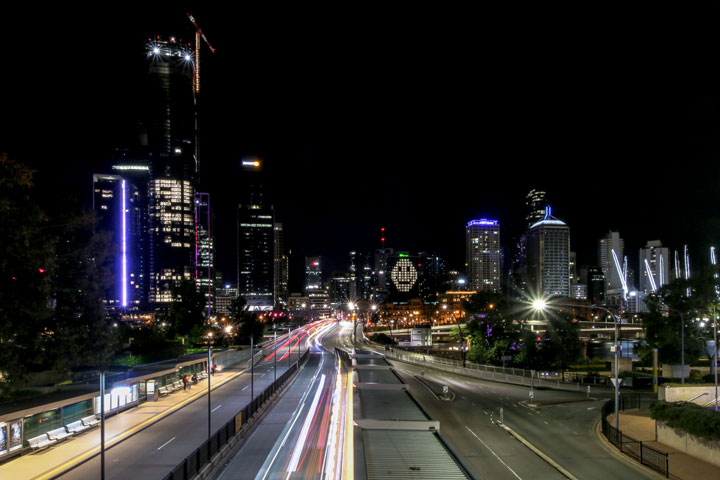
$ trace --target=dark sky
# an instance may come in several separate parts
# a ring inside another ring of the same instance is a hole
[[[592,8],[547,10],[425,10],[414,5],[392,10],[381,4],[361,8],[275,9],[190,7],[218,53],[202,55],[202,157],[205,187],[215,198],[220,271],[234,275],[234,182],[229,173],[244,154],[263,156],[273,178],[278,220],[285,224],[286,246],[301,255],[324,255],[332,266],[345,267],[347,250],[377,248],[380,226],[388,228],[388,246],[404,250],[440,250],[457,269],[464,263],[464,224],[473,217],[499,218],[507,254],[523,226],[523,198],[530,188],[545,188],[551,196],[554,214],[568,223],[580,265],[594,263],[597,238],[610,229],[619,229],[632,256],[649,239],[660,239],[673,249],[690,243],[694,264],[705,264],[709,245],[720,244],[717,185],[720,180],[720,31],[715,24],[719,11],[596,10]],[[36,166],[44,193],[89,204],[91,173],[103,171],[113,146],[123,142],[133,130],[138,108],[134,103],[145,79],[144,42],[151,35],[191,37],[193,31],[182,8],[166,2],[164,8],[128,6],[100,11],[63,8],[0,12],[3,45],[0,150]]]

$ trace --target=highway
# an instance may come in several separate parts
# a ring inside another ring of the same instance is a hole
[[[215,478],[226,480],[251,479],[265,480],[274,479],[302,479],[319,478],[338,479],[342,477],[343,447],[345,432],[344,399],[343,381],[345,377],[340,373],[338,360],[334,354],[334,347],[347,344],[351,327],[338,325],[333,322],[308,339],[310,354],[308,361],[292,386],[273,409],[261,422],[243,445],[228,459]]]
[[[105,460],[107,479],[157,480],[163,478],[207,439],[207,420],[208,412],[207,395],[202,395],[196,400],[106,451]],[[287,336],[280,337],[276,344],[267,347],[254,369],[254,380],[251,388],[250,369],[211,392],[211,429],[213,433],[230,420],[250,401],[251,389],[256,396],[274,381],[274,355],[278,354],[277,363],[277,374],[278,378],[288,367],[288,359],[303,352],[311,326],[305,326],[293,332],[288,342]],[[60,477],[64,480],[100,478],[100,457],[99,455]],[[224,371],[243,371],[247,365],[242,368],[231,368]]]
[[[652,479],[657,477],[643,468],[619,456],[603,444],[596,431],[602,401],[585,400],[585,394],[550,390],[535,390],[534,407],[529,406],[529,387],[479,380],[395,361],[391,361],[403,380],[409,384],[411,393],[433,418],[440,421],[442,436],[476,478],[491,479],[559,479],[567,477],[497,425],[502,410],[504,424],[510,427],[541,452],[577,479],[603,480],[611,476],[617,478]],[[452,401],[442,400],[442,385],[449,386]]]

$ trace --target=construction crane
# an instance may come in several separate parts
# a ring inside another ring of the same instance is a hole
[[[193,16],[189,13],[187,13],[188,18],[192,22],[196,29],[195,40],[195,64],[193,81],[195,92],[199,94],[200,88],[200,39],[201,37],[210,49],[213,54],[215,50],[210,43]]]

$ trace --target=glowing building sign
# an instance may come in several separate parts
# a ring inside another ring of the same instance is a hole
[[[498,221],[496,220],[480,219],[478,220],[473,220],[469,222],[468,221],[467,227],[481,225],[489,226],[493,226],[498,225]]]
[[[410,291],[412,289],[418,278],[418,274],[416,269],[412,262],[407,258],[400,258],[391,271],[390,274],[391,279],[398,291],[405,293]]]

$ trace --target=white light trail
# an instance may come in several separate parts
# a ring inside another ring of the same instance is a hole
[[[287,470],[288,473],[296,472],[301,454],[304,448],[308,432],[316,413],[318,404],[321,397],[326,376],[323,373],[319,381],[313,401],[306,415],[305,421],[302,427]]]

